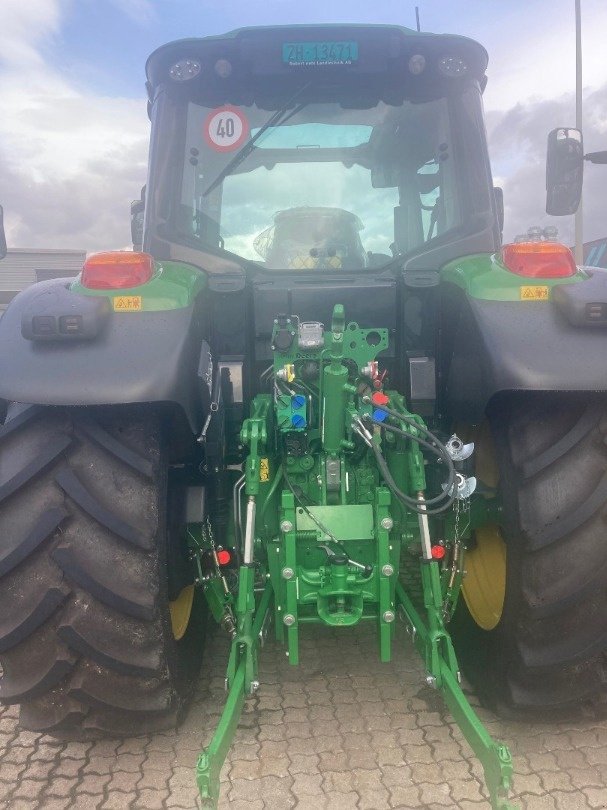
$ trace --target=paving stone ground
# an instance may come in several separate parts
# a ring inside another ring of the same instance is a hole
[[[402,631],[398,632],[393,664],[379,663],[371,627],[337,633],[320,627],[303,631],[300,668],[290,667],[282,648],[270,641],[262,652],[260,693],[248,704],[222,775],[221,809],[246,810],[293,808],[300,810],[382,810],[386,808],[437,810],[482,810],[489,807],[480,776],[480,766],[445,713],[438,695],[423,683],[421,662]],[[43,736],[19,730],[16,707],[0,708],[0,808],[14,810],[100,810],[196,808],[194,767],[199,749],[209,740],[224,701],[223,678],[228,643],[217,634],[209,642],[207,662],[192,709],[179,731],[125,740],[61,744]],[[516,798],[522,810],[572,810],[607,807],[607,721],[528,724],[500,721],[484,710],[479,711],[490,732],[512,747],[516,778]]]

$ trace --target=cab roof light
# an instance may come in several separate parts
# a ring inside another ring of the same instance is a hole
[[[144,284],[151,279],[154,271],[154,261],[152,256],[144,252],[115,251],[93,254],[86,259],[81,274],[81,285],[90,289],[123,289],[136,287]]]
[[[502,262],[511,273],[530,278],[559,278],[570,277],[576,274],[577,268],[573,254],[567,246],[560,243],[549,241],[527,241],[504,245],[502,249]]]
[[[231,62],[227,59],[221,58],[215,62],[214,69],[215,72],[220,78],[225,79],[229,78],[231,76],[233,69]]]
[[[425,70],[426,64],[426,59],[424,55],[418,53],[411,56],[408,62],[408,66],[409,72],[413,75],[419,75]]]
[[[176,82],[184,82],[192,79],[199,75],[201,71],[201,63],[195,59],[184,58],[172,65],[169,71],[170,78]]]
[[[468,70],[468,65],[464,59],[457,55],[445,55],[440,58],[437,65],[439,73],[449,78],[456,78],[467,74]]]

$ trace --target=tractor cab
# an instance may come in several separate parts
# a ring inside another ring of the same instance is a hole
[[[404,382],[409,372],[405,359],[407,351],[433,356],[435,335],[431,313],[436,309],[426,289],[405,289],[407,279],[427,275],[419,284],[426,288],[446,262],[464,255],[497,250],[500,234],[486,145],[481,100],[488,55],[477,42],[458,36],[422,34],[396,26],[348,26],[245,28],[221,37],[176,42],[158,49],[147,62],[152,130],[143,248],[157,258],[188,262],[205,271],[216,294],[210,341],[215,355],[244,356],[250,392],[271,359],[271,334],[277,313],[296,313],[301,319],[329,323],[335,304],[345,304],[350,317],[368,329],[381,322],[389,329],[390,345],[383,355],[395,380]]]
[[[499,237],[481,111],[487,57],[483,47],[464,37],[422,34],[394,26],[300,26],[280,28],[242,29],[221,37],[182,41],[163,46],[150,57],[147,67],[152,123],[152,144],[144,247],[155,256],[195,260],[208,271],[210,266],[233,265],[260,271],[365,272],[392,266],[395,258],[434,257],[421,262],[435,266],[464,253],[493,249]]]

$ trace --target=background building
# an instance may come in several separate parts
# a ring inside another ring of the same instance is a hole
[[[80,272],[87,252],[79,250],[33,249],[13,249],[8,251],[6,256],[0,263],[0,314],[5,310],[9,303],[16,294],[34,282],[61,277],[74,277]]]

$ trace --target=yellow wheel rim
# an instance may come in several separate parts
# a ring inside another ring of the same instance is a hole
[[[475,622],[484,630],[493,630],[500,621],[504,604],[506,581],[506,547],[497,525],[488,525],[476,530],[475,534],[477,545],[466,553],[465,560],[466,575],[463,582],[462,591],[468,609]]]
[[[475,530],[476,546],[465,553],[465,566],[467,573],[462,584],[462,593],[469,611],[476,624],[486,631],[495,629],[501,618],[504,604],[506,584],[506,547],[498,525],[491,524]],[[475,453],[476,457],[475,471],[479,480],[489,487],[496,488],[499,481],[499,475],[493,443],[488,422],[484,422],[471,437],[476,443]]]
[[[185,635],[190,619],[194,599],[195,585],[190,585],[182,589],[176,600],[169,603],[170,613],[173,635],[178,642]]]

